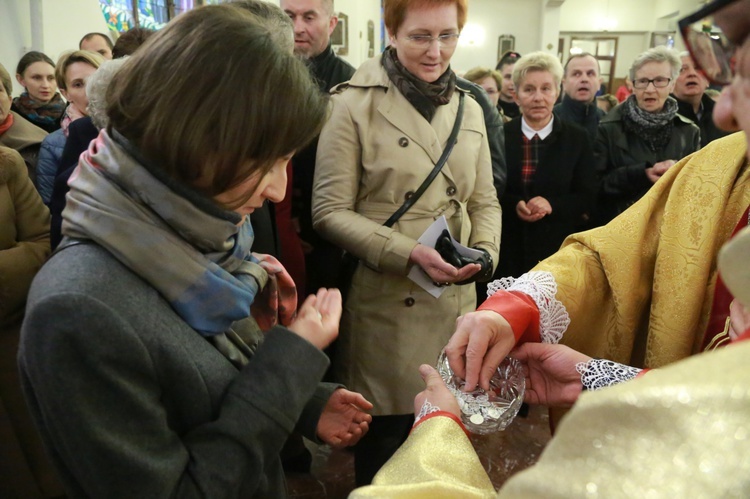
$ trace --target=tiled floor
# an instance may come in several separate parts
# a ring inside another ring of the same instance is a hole
[[[490,435],[472,437],[472,442],[494,485],[497,489],[512,475],[534,464],[550,437],[547,409],[540,407],[531,407],[526,418],[518,417],[505,431]],[[291,473],[287,475],[290,497],[300,499],[345,498],[354,487],[353,455],[347,451],[332,451],[326,447],[313,448],[313,466],[310,474]]]

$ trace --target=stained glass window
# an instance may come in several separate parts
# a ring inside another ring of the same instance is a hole
[[[153,29],[160,29],[170,20],[181,13],[200,5],[223,3],[228,0],[98,0],[106,21],[110,29],[117,32],[123,32],[137,26]]]

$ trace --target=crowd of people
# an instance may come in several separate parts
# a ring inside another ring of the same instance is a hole
[[[496,493],[464,434],[456,401],[432,366],[442,350],[468,388],[485,388],[507,354],[521,360],[527,373],[526,402],[550,407],[556,434],[538,465],[512,480],[499,494],[637,496],[656,489],[658,497],[710,492],[709,483],[729,496],[750,493],[750,460],[737,452],[750,435],[747,354],[750,325],[750,180],[745,133],[749,133],[746,56],[750,0],[715,0],[681,22],[688,52],[652,47],[633,60],[618,98],[601,96],[599,61],[585,52],[562,61],[546,52],[506,52],[495,65],[457,74],[450,65],[470,9],[467,0],[384,0],[383,17],[389,43],[385,51],[355,68],[334,53],[330,38],[338,22],[332,0],[236,0],[184,12],[158,32],[137,28],[115,37],[91,32],[55,62],[42,52],[28,51],[14,67],[21,94],[15,97],[9,66],[0,65],[0,431],[8,443],[0,451],[0,490],[19,497],[284,496],[284,469],[309,471],[311,457],[301,438],[338,448],[353,446],[357,497],[421,497],[433,494],[492,498]],[[435,242],[425,237],[440,219],[446,228]],[[705,25],[722,34],[704,47]],[[718,84],[726,87],[718,101],[707,92]],[[679,463],[668,454],[679,443],[684,448]]]

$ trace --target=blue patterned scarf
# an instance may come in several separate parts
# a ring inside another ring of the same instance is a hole
[[[250,222],[233,212],[221,209],[208,199],[166,177],[162,171],[147,164],[127,141],[114,131],[112,138],[104,129],[83,155],[69,182],[70,188],[63,216],[62,234],[70,237],[92,240],[109,251],[118,260],[150,284],[168,301],[179,316],[202,335],[210,337],[227,332],[233,322],[250,316],[250,308],[258,293],[266,283],[268,275],[250,253],[254,235]]]

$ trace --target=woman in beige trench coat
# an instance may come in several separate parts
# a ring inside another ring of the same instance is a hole
[[[433,364],[453,331],[457,317],[474,309],[476,300],[474,285],[450,285],[437,300],[406,277],[412,266],[419,265],[435,282],[454,284],[480,271],[479,264],[457,269],[441,259],[436,251],[416,241],[439,216],[445,216],[452,235],[462,244],[485,250],[493,263],[497,261],[501,222],[500,210],[492,182],[491,163],[482,110],[469,96],[465,97],[464,113],[458,139],[449,159],[422,197],[389,229],[382,224],[417,190],[439,159],[454,125],[460,97],[449,63],[466,16],[466,0],[449,0],[437,5],[423,5],[411,0],[386,0],[383,13],[392,44],[382,55],[365,62],[349,82],[334,89],[331,117],[320,136],[313,199],[313,225],[321,235],[360,259],[345,306],[334,369],[338,379],[376,404],[370,434],[354,449],[357,484],[366,484],[407,435],[412,423],[413,398],[423,387],[416,370],[421,363]]]

